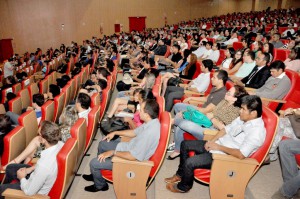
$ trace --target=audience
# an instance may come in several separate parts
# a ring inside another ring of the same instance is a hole
[[[240,159],[248,157],[261,147],[265,140],[266,134],[266,130],[261,116],[262,114],[262,104],[261,99],[257,96],[246,96],[242,98],[240,116],[231,123],[217,133],[213,139],[209,141],[197,140],[182,141],[180,149],[180,163],[177,172],[173,177],[167,178],[165,180],[168,190],[175,193],[183,193],[187,192],[192,188],[194,179],[194,169],[199,168],[210,169],[213,162],[212,154],[216,153],[223,154],[228,154]],[[189,158],[189,152],[194,150],[197,155]],[[250,121],[251,126],[247,125]]]

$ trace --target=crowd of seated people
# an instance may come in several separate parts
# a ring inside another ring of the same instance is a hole
[[[262,119],[262,108],[265,98],[280,100],[284,98],[290,90],[291,81],[284,71],[287,69],[299,72],[299,49],[300,45],[299,18],[295,9],[284,10],[264,11],[244,13],[236,13],[209,18],[203,18],[160,28],[116,34],[90,40],[84,40],[82,46],[74,42],[69,46],[61,45],[59,49],[50,49],[44,54],[40,48],[33,54],[26,53],[22,56],[16,55],[5,63],[2,76],[7,79],[2,90],[34,75],[38,81],[56,71],[59,75],[56,81],[50,85],[47,93],[33,95],[32,105],[38,119],[40,115],[40,108],[48,100],[53,100],[60,95],[66,85],[80,73],[82,68],[89,66],[88,78],[83,82],[75,99],[64,108],[58,124],[42,121],[38,136],[34,138],[23,152],[5,167],[7,175],[17,175],[17,178],[8,177],[5,185],[0,185],[0,194],[8,187],[22,190],[27,194],[48,194],[55,180],[56,165],[53,159],[63,144],[70,136],[70,129],[78,118],[84,118],[88,126],[88,117],[92,104],[91,97],[96,93],[102,95],[104,90],[111,85],[112,74],[117,65],[121,66],[122,79],[115,85],[119,92],[106,118],[120,117],[120,112],[131,113],[123,116],[123,122],[129,125],[130,130],[110,132],[99,144],[97,155],[90,163],[91,175],[82,175],[85,180],[95,182],[90,186],[84,188],[87,192],[108,191],[108,186],[102,176],[100,170],[112,170],[111,156],[115,156],[130,160],[147,161],[154,153],[158,144],[160,125],[158,119],[159,107],[154,98],[161,95],[165,100],[165,110],[171,112],[174,105],[175,117],[173,121],[175,132],[174,152],[166,159],[172,160],[180,156],[179,168],[174,176],[165,180],[170,191],[182,193],[191,190],[193,183],[193,170],[197,168],[211,168],[213,153],[226,153],[241,159],[248,157],[264,143],[266,131]],[[212,123],[204,127],[185,117],[187,111],[201,112]],[[216,129],[220,131],[212,141],[203,141],[203,133],[204,129]],[[42,165],[50,162],[55,172],[45,172],[42,179],[36,180]],[[289,50],[289,56],[284,60],[278,60],[274,53],[276,49]],[[21,163],[27,163],[34,157],[40,157],[38,167],[30,167]],[[54,71],[49,66],[53,59],[61,56],[60,64]],[[198,141],[184,141],[183,136],[184,131],[194,135]],[[17,125],[17,117],[9,112],[1,119],[4,121],[10,119]],[[126,144],[119,139],[113,139],[116,135],[133,138]],[[0,140],[10,131],[5,126],[0,129]],[[271,161],[276,159],[275,152],[282,135],[273,147]],[[196,158],[188,158],[189,150],[194,150],[200,155]],[[285,189],[280,194],[290,197],[296,194]],[[283,135],[296,139],[291,130]],[[233,48],[236,42],[242,42],[242,47],[238,49]],[[47,160],[45,155],[50,148],[54,150]],[[279,27],[288,27],[283,33],[279,32]],[[285,119],[280,125],[291,126]],[[154,86],[161,88],[154,96]],[[203,105],[199,107],[188,104],[193,102]],[[10,182],[18,179],[19,183],[12,186]],[[244,132],[237,132],[236,128],[246,128]],[[7,95],[5,103],[14,98]],[[26,68],[32,72],[22,75]],[[181,100],[181,103],[174,104],[174,99]],[[34,189],[28,189],[33,185],[39,185]],[[47,124],[52,131],[45,129]],[[249,123],[253,124],[251,128],[247,128]],[[228,89],[227,84],[234,85]],[[53,134],[53,140],[48,137]],[[24,178],[31,173],[30,177]]]

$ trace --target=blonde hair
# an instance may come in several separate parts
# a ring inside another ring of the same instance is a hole
[[[67,106],[63,111],[59,119],[59,124],[62,126],[69,126],[69,127],[73,125],[78,119],[78,114],[76,110],[73,106]]]

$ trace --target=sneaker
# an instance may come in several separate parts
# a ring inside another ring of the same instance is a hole
[[[173,152],[175,148],[175,142],[173,142],[170,144],[169,145],[167,149],[167,152]]]

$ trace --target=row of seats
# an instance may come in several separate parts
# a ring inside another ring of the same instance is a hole
[[[105,109],[107,105],[109,97],[112,82],[110,81],[107,88],[103,91],[101,105],[103,106],[100,112],[100,96],[98,93],[93,95],[92,99],[93,101],[91,110],[88,116],[88,125],[86,125],[85,119],[78,119],[72,127],[70,131],[72,138],[68,140],[63,148],[57,156],[59,170],[58,173],[58,177],[49,195],[52,198],[63,198],[70,185],[79,166],[83,156],[86,152],[91,144],[93,139],[96,134],[98,127],[98,123],[100,120],[100,115],[104,115]],[[37,134],[38,125],[37,123],[36,114],[32,111],[27,111],[20,116],[19,121],[20,125],[7,135],[4,140],[4,151],[1,163],[4,165],[12,160],[23,151],[28,144]],[[64,107],[72,100],[73,100],[79,90],[81,84],[87,80],[90,72],[89,66],[87,66],[65,86],[59,96],[55,97],[53,101],[47,101],[42,107],[42,120],[57,121]],[[10,102],[11,111],[19,112],[15,110],[31,102],[30,97],[34,94],[39,92],[39,90],[36,83],[33,83],[19,92],[20,94],[17,99]],[[46,93],[50,84],[54,83],[56,79],[56,72],[53,72],[40,82],[41,93]],[[116,76],[116,67],[115,71],[112,75]],[[18,148],[15,143],[20,143]],[[116,77],[112,77],[112,81],[116,79]]]

